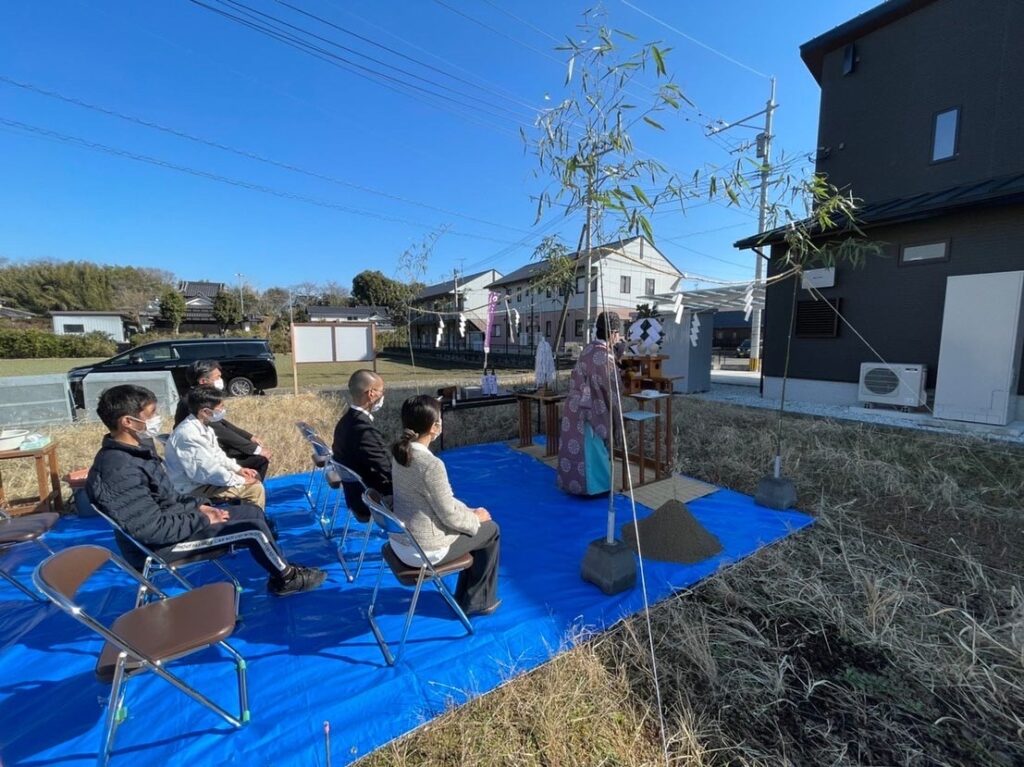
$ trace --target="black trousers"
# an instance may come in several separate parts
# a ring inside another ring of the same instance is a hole
[[[474,565],[459,574],[454,597],[466,613],[481,611],[490,607],[498,600],[498,570],[500,550],[500,529],[492,519],[481,523],[478,531],[474,536],[462,535],[452,544],[447,555],[439,564],[443,564],[458,558],[467,553],[473,553]]]
[[[280,577],[290,566],[277,544],[261,509],[246,503],[227,507],[231,517],[227,522],[211,525],[196,533],[180,543],[161,549],[159,553],[170,562],[210,550],[232,546],[246,548],[257,563],[273,577]]]
[[[259,474],[261,481],[265,481],[269,466],[269,460],[263,455],[252,455],[236,458],[237,463],[242,467],[256,470]]]

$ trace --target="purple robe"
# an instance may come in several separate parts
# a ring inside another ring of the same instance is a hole
[[[570,494],[587,495],[610,490],[609,468],[607,464],[607,445],[612,419],[618,411],[616,381],[611,377],[619,375],[614,356],[606,341],[595,339],[585,347],[571,374],[569,389],[562,416],[558,461],[558,486]],[[595,452],[593,443],[588,447],[588,437],[592,443],[599,440],[604,444],[603,459]]]

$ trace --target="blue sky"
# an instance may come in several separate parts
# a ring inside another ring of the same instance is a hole
[[[236,0],[322,36],[325,50],[380,68],[331,44],[343,45],[446,87],[441,92],[471,105],[470,110],[433,97],[417,100],[294,49],[185,0],[72,0],[4,3],[0,9],[0,76],[318,174],[319,178],[253,160],[0,82],[0,256],[13,261],[47,258],[161,267],[183,278],[237,282],[237,272],[256,289],[330,279],[346,285],[365,267],[395,275],[399,255],[439,225],[452,226],[433,249],[427,280],[493,267],[506,272],[525,264],[542,234],[556,231],[575,244],[581,223],[550,209],[536,228],[534,196],[545,187],[535,160],[518,136],[519,123],[531,124],[531,111],[563,96],[565,65],[553,39],[572,34],[590,0],[382,0],[362,3],[325,0]],[[871,0],[720,1],[606,0],[610,25],[670,48],[667,67],[705,117],[689,112],[667,120],[665,134],[637,128],[635,144],[687,178],[697,169],[733,163],[745,154],[728,150],[754,138],[755,130],[733,129],[714,142],[705,136],[702,121],[738,119],[763,108],[769,90],[765,73],[778,77],[775,150],[795,159],[814,151],[819,90],[798,56],[798,45],[877,4]],[[752,275],[751,257],[731,248],[733,240],[757,230],[755,211],[704,204],[654,216],[656,240],[683,271],[740,281]],[[738,65],[654,21],[646,13],[745,65]],[[179,171],[130,158],[125,153],[171,164]],[[391,71],[392,75],[436,90],[438,86]],[[301,15],[294,8],[319,16],[335,27]],[[221,10],[230,10],[223,0],[202,0]],[[372,43],[432,66],[431,70]]]

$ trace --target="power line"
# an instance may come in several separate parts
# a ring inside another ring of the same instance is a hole
[[[124,113],[21,81],[0,74],[0,82],[99,113],[152,129],[279,168],[389,199],[478,223],[521,233],[524,229],[482,219],[375,189],[280,161],[246,150],[236,148],[211,139],[207,139],[196,135]]]
[[[461,102],[456,99],[407,82],[356,63],[292,35],[216,8],[198,0],[189,0],[192,4],[219,15],[285,44],[297,50],[408,98],[412,98],[436,109],[441,109],[464,119],[470,119],[486,127],[517,137],[516,132],[504,127],[510,120],[507,116],[494,114]],[[431,101],[419,93],[442,100],[473,113],[457,112],[452,107]],[[482,114],[500,122],[481,121],[476,113]],[[412,94],[401,88],[417,91]]]
[[[125,158],[225,184],[282,198],[365,217],[427,229],[435,229],[435,225],[419,222],[355,208],[330,201],[290,192],[225,176],[215,173],[182,165],[158,158],[129,151],[14,120],[0,117],[0,124],[58,141],[114,156]],[[505,240],[480,235],[448,230],[449,235],[504,244],[512,244]]]
[[[391,70],[470,100],[475,101],[488,107],[504,111],[519,118],[518,114],[501,104],[497,104],[459,90],[388,63],[330,39],[288,22],[278,17],[261,11],[236,0],[215,0],[223,5],[228,5],[242,11],[257,15],[265,19],[270,23],[279,25],[322,42]],[[309,14],[293,6],[288,6],[307,16],[347,33],[347,30],[342,29],[321,18]]]
[[[623,4],[627,6],[658,24],[672,31],[691,42],[735,65],[754,74],[768,80],[769,76],[753,68],[692,36],[645,11],[627,0],[620,0]]]
[[[532,112],[536,112],[536,107],[499,87],[485,87],[416,58],[339,25],[323,17],[304,10],[284,0],[274,0],[279,4],[289,8],[307,17],[318,21],[327,26],[408,61],[469,86],[504,98],[510,98]]]

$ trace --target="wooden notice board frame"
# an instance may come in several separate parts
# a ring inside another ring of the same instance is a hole
[[[376,350],[377,322],[309,322],[307,323],[293,323],[290,330],[291,336],[293,391],[298,395],[298,365],[307,363],[356,362],[368,362],[372,364],[372,371],[377,372],[377,355]],[[315,359],[300,359],[301,345],[296,339],[306,334],[305,329],[330,330],[330,354],[328,358],[323,355],[317,356],[308,351],[308,356],[316,356]],[[362,356],[357,358],[348,358],[340,347],[338,330],[354,330],[360,328],[369,329],[369,357]]]

